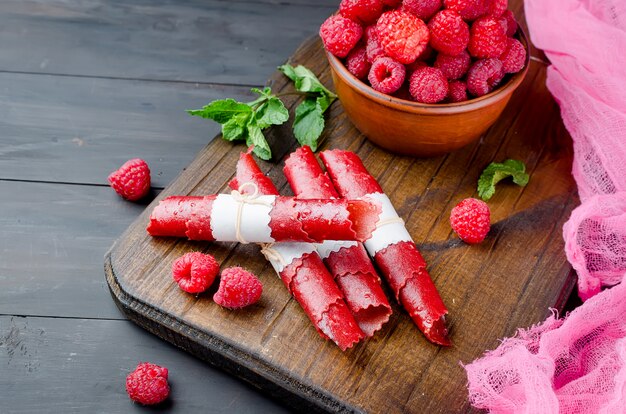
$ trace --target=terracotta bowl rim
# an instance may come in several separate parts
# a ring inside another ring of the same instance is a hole
[[[530,57],[530,49],[526,34],[520,26],[515,36],[523,43],[526,49],[526,58],[523,69],[516,73],[508,80],[506,84],[502,85],[495,90],[483,96],[463,102],[455,103],[428,104],[405,100],[384,94],[375,90],[351,74],[339,59],[325,50],[327,58],[331,67],[338,77],[352,89],[371,100],[383,105],[407,112],[424,113],[434,114],[438,113],[443,114],[462,113],[490,105],[515,90],[524,79],[529,67]]]

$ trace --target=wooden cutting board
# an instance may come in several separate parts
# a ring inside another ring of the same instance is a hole
[[[392,155],[368,142],[348,121],[339,102],[330,109],[323,148],[343,148],[357,152],[390,197],[429,265],[429,270],[449,310],[449,320],[454,347],[442,348],[427,342],[405,312],[392,300],[394,312],[389,322],[374,337],[345,352],[319,337],[307,317],[254,245],[196,242],[166,238],[151,238],[145,231],[150,212],[159,200],[170,195],[201,195],[228,191],[227,183],[233,176],[238,155],[246,148],[215,138],[127,230],[106,255],[105,274],[115,301],[129,318],[155,334],[261,388],[295,408],[319,411],[390,413],[440,413],[472,411],[467,398],[465,373],[461,365],[498,346],[500,338],[513,335],[518,327],[526,327],[544,320],[552,306],[560,310],[572,289],[575,277],[564,256],[561,227],[578,201],[570,171],[572,153],[569,138],[558,116],[558,108],[545,87],[545,65],[532,60],[528,75],[497,123],[476,143],[451,154],[435,158],[421,159]],[[265,287],[261,302],[245,310],[227,311],[211,301],[214,289],[197,297],[183,293],[171,279],[171,264],[179,256],[192,250],[212,253],[223,266],[242,265],[260,276]],[[485,243],[471,246],[461,242],[451,231],[448,221],[450,209],[463,198],[476,195],[476,183],[482,169],[492,161],[500,162],[508,158],[524,160],[532,179],[524,189],[507,182],[500,183],[495,196],[490,201],[493,227]],[[284,194],[291,194],[282,173],[282,160],[295,146],[289,124],[270,130],[269,139],[277,162],[260,164]],[[313,70],[327,86],[332,86],[320,42],[314,39],[305,42],[289,61],[293,64],[303,64]],[[293,86],[278,71],[268,82],[275,92],[290,92]],[[286,102],[292,110],[298,99],[289,96]]]

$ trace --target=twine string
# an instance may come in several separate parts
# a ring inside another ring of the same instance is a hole
[[[238,241],[243,244],[247,244],[248,243],[241,234],[241,222],[244,208],[246,204],[250,204],[263,205],[268,207],[272,207],[272,203],[264,200],[259,199],[259,188],[254,182],[246,182],[239,186],[239,189],[231,191],[232,198],[238,203],[235,227],[236,232],[235,236]],[[246,193],[242,190],[250,186],[253,190],[252,193]]]

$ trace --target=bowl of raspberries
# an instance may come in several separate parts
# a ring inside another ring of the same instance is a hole
[[[342,0],[337,13],[332,15],[321,25],[319,33],[326,51],[335,88],[347,115],[357,128],[374,143],[395,153],[424,157],[444,154],[460,148],[479,138],[499,117],[514,91],[521,83],[528,70],[529,48],[527,39],[509,8],[507,0]]]

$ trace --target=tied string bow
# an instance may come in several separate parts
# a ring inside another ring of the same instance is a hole
[[[258,186],[252,182],[246,182],[240,185],[238,190],[232,190],[231,195],[238,204],[236,220],[236,238],[239,242],[244,244],[248,243],[241,234],[241,221],[244,207],[248,204],[264,205],[268,207],[272,207],[272,203],[259,199],[260,195]],[[267,260],[279,263],[283,266],[287,264],[282,255],[273,247],[274,243],[260,243],[261,253],[265,256]],[[253,190],[250,192],[245,192],[246,187]]]
[[[236,239],[243,244],[248,244],[241,233],[241,224],[243,212],[245,205],[250,205],[254,204],[259,205],[263,205],[271,208],[273,204],[258,197],[260,196],[258,186],[252,182],[246,182],[240,185],[238,190],[232,190],[231,193],[232,198],[238,203],[235,228],[236,232]],[[248,193],[243,190],[248,187],[252,188],[252,192]]]

